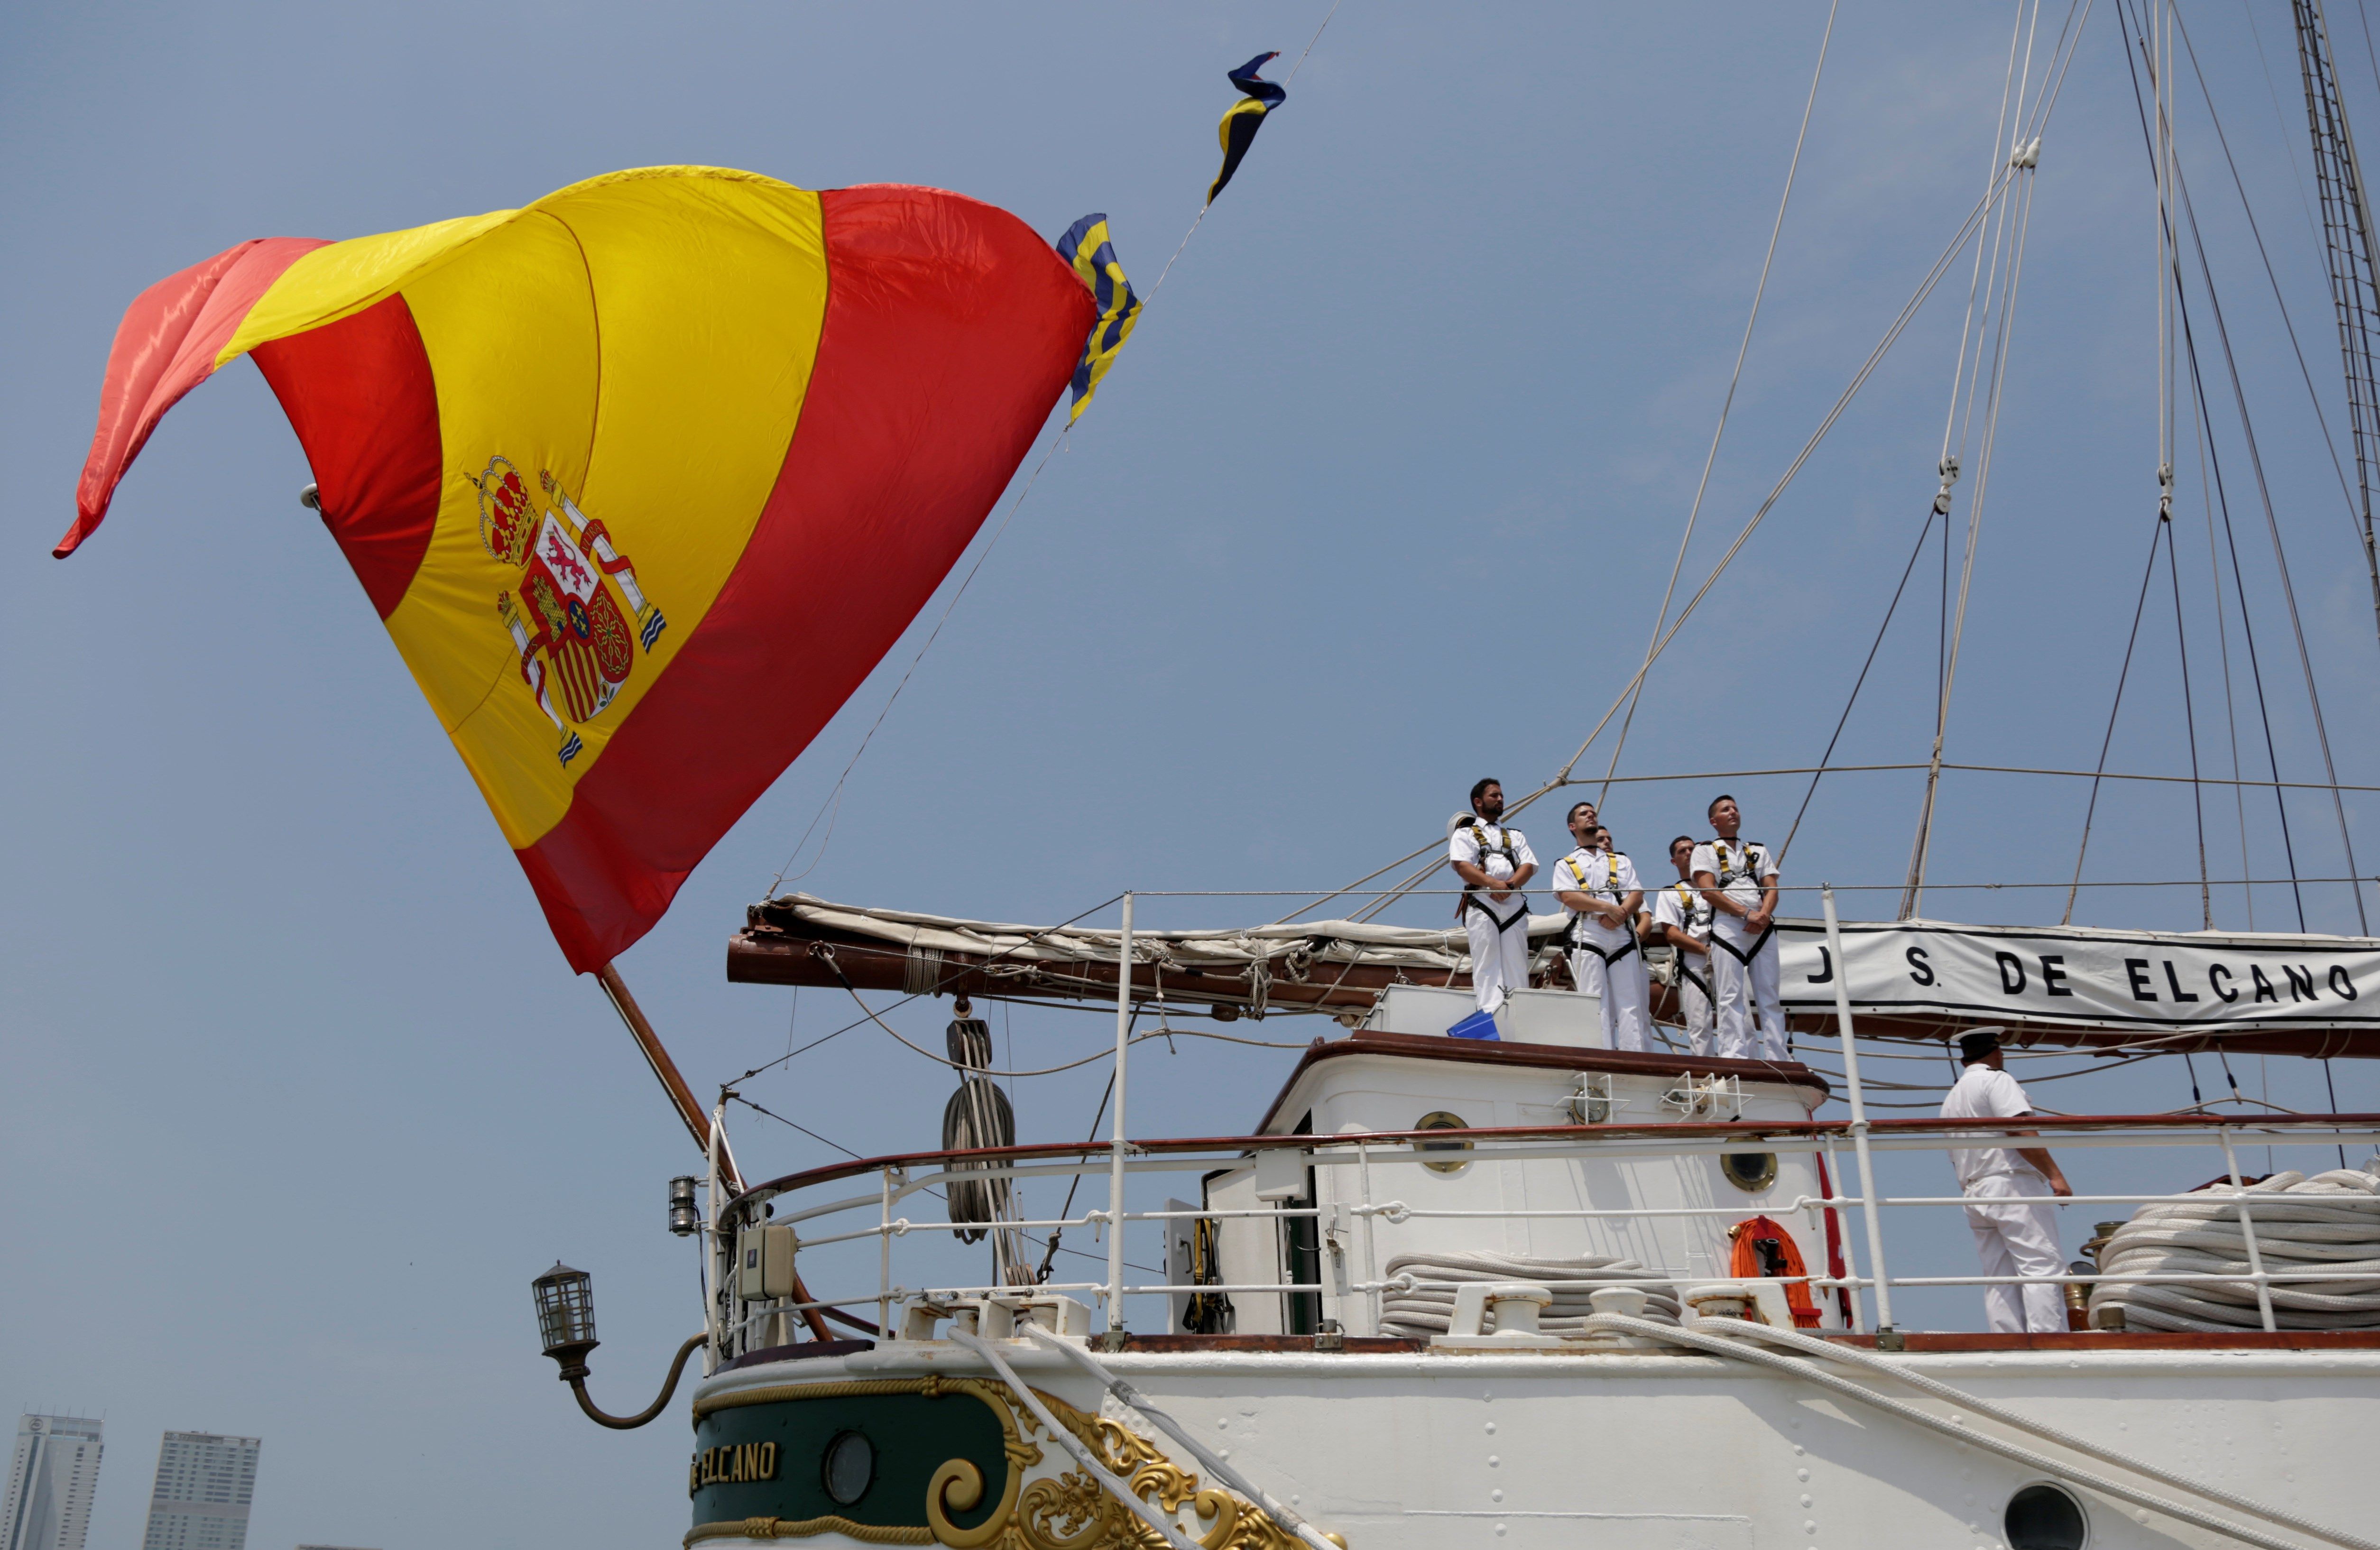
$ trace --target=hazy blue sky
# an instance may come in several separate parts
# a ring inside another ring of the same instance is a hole
[[[521,202],[595,172],[662,162],[728,163],[820,188],[885,179],[947,186],[1009,207],[1047,235],[1102,209],[1131,272],[1153,283],[1212,176],[1224,70],[1263,48],[1301,49],[1327,3],[1157,7],[518,5],[255,5],[11,6],[0,19],[0,269],[12,368],[0,381],[0,511],[9,545],[0,830],[0,1401],[106,1416],[94,1550],[134,1543],[163,1427],[265,1437],[251,1544],[667,1544],[684,1530],[682,1415],[625,1436],[586,1426],[536,1350],[527,1280],[559,1256],[597,1274],[599,1399],[636,1405],[696,1320],[693,1252],[662,1235],[662,1181],[693,1154],[593,986],[570,977],[494,826],[331,543],[294,498],[309,474],[278,407],[245,362],[197,391],[161,429],[93,542],[55,564],[115,321],[144,285],[250,236],[356,236]],[[799,884],[828,897],[1018,920],[1059,920],[1123,890],[1328,888],[1433,838],[1479,773],[1527,787],[1558,770],[1637,663],[1711,435],[1818,48],[1821,5],[1409,6],[1347,0],[1062,457],[1053,461],[854,774],[831,845]],[[2097,756],[2155,505],[2155,208],[2112,0],[2097,0],[2046,144],[1949,749],[1961,761],[2086,768]],[[1975,200],[1989,163],[2011,10],[1845,2],[1764,313],[1687,573],[1698,580],[1774,481]],[[1964,288],[1963,260],[1656,672],[1623,774],[1800,766],[1821,752],[1930,497]],[[2180,133],[2343,780],[2380,784],[2371,595],[2330,461],[2192,83]],[[699,1091],[853,1019],[847,997],[725,986],[722,942],[767,890],[915,648],[914,636],[704,866],[625,968]],[[2341,425],[2335,340],[2310,220],[2285,6],[2186,9],[2327,413]],[[931,1144],[947,1074],[862,1030],[750,1084],[751,1097],[861,1153]],[[1935,878],[2034,883],[2070,872],[2084,796],[2078,784],[1957,776],[1945,791]],[[2284,778],[2321,779],[2298,663],[2235,417],[2216,423]],[[1812,806],[1787,881],[1898,884],[1918,788],[1898,774],[1838,777]],[[1252,1125],[1292,1056],[1186,1043],[1135,1096],[1135,1132],[1214,1134]],[[1871,764],[1925,757],[1939,575],[1925,568],[1836,757]],[[2192,878],[2198,841],[2186,787],[2123,786],[2102,799],[2091,877]],[[2178,534],[2202,763],[2231,768],[2196,454],[2184,438]],[[2171,609],[2153,593],[2110,768],[2187,772]],[[1623,788],[1607,817],[1640,857],[1702,820],[1705,783]],[[2187,1103],[2185,1072],[2164,1060],[2039,1091],[2070,1110]],[[995,1025],[1026,1066],[1085,1054],[1109,1035],[1101,1018],[1028,1010]],[[1026,1137],[1080,1133],[1099,1092],[1097,1069],[1019,1090]],[[2194,890],[2088,895],[2082,920],[2192,928]],[[746,1113],[736,1133],[756,1175],[827,1161],[830,1148]],[[2301,876],[2343,875],[2328,802],[2301,793],[2289,814]],[[1931,912],[1973,920],[2056,919],[2056,894],[1937,892]],[[2070,1165],[2079,1183],[2196,1184],[2205,1156]],[[2325,1105],[2318,1067],[2238,1060],[2242,1083],[2301,1108]],[[2243,762],[2264,757],[2237,607],[2226,624]],[[1800,783],[1737,780],[1755,837],[1780,840]],[[1269,919],[1271,901],[1150,903],[1159,923]],[[2380,106],[2352,7],[2336,7],[2357,112]],[[2207,802],[2212,872],[2240,878],[2242,817]],[[2286,873],[2268,799],[2243,818],[2253,876]],[[2354,929],[2343,888],[2308,890],[2313,926]],[[2341,1107],[2380,1109],[2370,1067],[2340,1063]],[[1920,1322],[1973,1326],[1966,1293],[1916,1302]],[[1955,1220],[1900,1241],[1968,1263]],[[2262,890],[2256,924],[2293,926],[2286,890]],[[946,1010],[909,1007],[904,1031],[930,1041]]]

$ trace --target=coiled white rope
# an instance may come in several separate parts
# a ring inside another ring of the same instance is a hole
[[[2262,1325],[2256,1285],[2240,1216],[2243,1198],[2266,1277],[2290,1272],[2322,1272],[2318,1280],[2265,1280],[2276,1326],[2294,1329],[2380,1328],[2380,1177],[2361,1169],[2332,1169],[2310,1178],[2291,1169],[2241,1190],[2226,1181],[2192,1193],[2205,1200],[2146,1204],[2104,1245],[2097,1263],[2104,1275],[2196,1274],[2246,1278],[2187,1283],[2100,1283],[2090,1295],[2094,1326],[2103,1325],[2102,1309],[2122,1309],[2125,1328],[2222,1332]]]
[[[1645,1290],[1648,1319],[1673,1326],[1681,1308],[1668,1278],[1633,1259],[1593,1255],[1561,1259],[1535,1258],[1474,1252],[1403,1254],[1390,1260],[1385,1275],[1390,1286],[1381,1303],[1380,1333],[1415,1338],[1449,1333],[1458,1284],[1519,1281],[1544,1285],[1554,1300],[1540,1314],[1539,1330],[1550,1336],[1585,1333],[1592,1312],[1591,1291],[1609,1285]]]

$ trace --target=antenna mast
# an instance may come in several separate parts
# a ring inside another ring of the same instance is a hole
[[[2374,482],[2380,478],[2380,372],[2375,372],[2373,334],[2380,325],[2380,265],[2374,264],[2373,212],[2347,115],[2321,0],[2291,0],[2330,281],[2338,322],[2358,476],[2358,520],[2373,590],[2376,629],[2380,627],[2380,548],[2374,535]]]

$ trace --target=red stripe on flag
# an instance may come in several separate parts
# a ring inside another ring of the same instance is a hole
[[[826,723],[914,619],[982,524],[1066,384],[1097,312],[1088,292],[1038,236],[1006,212],[947,192],[896,185],[822,193],[832,285],[818,357],[786,461],[736,569],[671,663],[577,784],[569,811],[539,842],[516,853],[572,967],[590,973],[634,943],[657,921],[693,866]]]
[[[322,517],[382,620],[395,611],[408,588],[428,548],[438,514],[443,470],[441,432],[435,386],[423,343],[405,298],[394,295],[369,309],[318,329],[260,345],[251,353],[298,436],[319,486]]]
[[[261,297],[300,255],[326,244],[320,240],[282,237],[247,241],[151,285],[128,308],[115,336],[103,385],[97,428],[79,488],[77,519],[53,551],[57,559],[71,553],[104,519],[116,486],[165,411],[214,370],[214,358]]]

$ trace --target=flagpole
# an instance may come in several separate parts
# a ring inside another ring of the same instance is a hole
[[[703,1112],[685,1079],[613,963],[606,962],[598,972],[598,979],[608,999],[627,1027],[698,1146],[709,1155],[712,1132],[711,1118]],[[722,1132],[718,1156],[722,1181],[731,1193],[741,1193],[745,1186]],[[805,1319],[816,1339],[833,1339],[820,1309],[805,1308]],[[811,1299],[796,1270],[793,1294],[795,1302],[808,1303]]]

